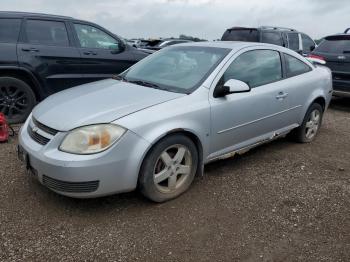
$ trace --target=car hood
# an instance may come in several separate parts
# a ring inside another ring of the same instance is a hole
[[[35,107],[33,111],[33,117],[41,123],[51,128],[61,131],[67,131],[82,126],[100,123],[108,123],[137,111],[184,96],[184,94],[175,93],[132,84],[111,79],[108,79],[80,86],[60,92],[49,97]]]

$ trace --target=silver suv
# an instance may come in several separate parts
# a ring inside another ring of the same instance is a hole
[[[36,107],[20,131],[19,142],[19,156],[42,184],[60,194],[79,198],[100,196],[134,190],[137,186],[144,195],[154,201],[161,202],[177,197],[188,189],[196,174],[202,173],[205,164],[216,159],[230,156],[234,153],[241,152],[289,133],[297,142],[310,142],[314,139],[321,125],[323,114],[329,104],[332,93],[332,82],[330,69],[320,66],[315,66],[293,51],[279,46],[259,43],[227,42],[191,43],[165,48],[141,61],[114,79],[105,80],[84,85],[52,95]]]

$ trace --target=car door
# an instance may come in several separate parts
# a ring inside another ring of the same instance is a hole
[[[251,92],[230,94],[224,97],[214,98],[211,92],[209,99],[211,106],[211,121],[212,125],[211,130],[212,137],[211,142],[211,154],[209,158],[214,158],[217,156],[261,142],[274,136],[276,132],[280,131],[290,125],[290,120],[288,114],[288,95],[281,84],[283,78],[280,52],[273,50],[259,49],[242,51],[231,60],[213,82],[212,90],[221,86],[230,79],[240,80],[248,84],[251,88]]]
[[[73,46],[69,32],[67,29],[67,23],[63,20],[51,20],[39,18],[26,18],[24,22],[20,40],[17,46],[17,50],[19,65],[28,69],[34,73],[44,84],[46,95],[77,85],[81,83],[82,76],[80,72],[80,55],[78,50]]]
[[[72,25],[73,30],[74,30],[78,47],[82,60],[81,71],[84,75],[86,81],[92,81],[110,77],[117,74],[121,73],[135,63],[137,59],[124,42],[101,28],[91,24],[74,22]]]

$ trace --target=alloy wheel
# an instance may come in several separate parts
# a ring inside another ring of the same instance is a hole
[[[25,93],[18,88],[11,85],[1,84],[0,89],[0,112],[4,113],[9,119],[11,119],[15,118],[20,115],[24,114],[28,109],[29,105],[28,100]]]
[[[167,193],[174,192],[184,184],[191,173],[193,162],[191,153],[189,149],[183,145],[173,145],[164,150],[161,154],[156,162],[153,173],[154,182],[158,190],[163,193]]]
[[[316,135],[320,125],[321,117],[321,113],[319,112],[320,111],[316,109],[312,111],[307,122],[306,121],[305,130],[305,135],[307,139],[312,140]]]

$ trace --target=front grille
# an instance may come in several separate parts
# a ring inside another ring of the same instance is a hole
[[[50,140],[50,139],[43,136],[38,133],[33,131],[33,129],[29,126],[31,125],[28,125],[27,130],[29,135],[33,140],[42,145],[46,145]]]
[[[35,126],[37,126],[37,127],[45,132],[54,136],[58,133],[58,131],[43,124],[39,122],[34,118],[32,118],[32,120]]]
[[[49,188],[57,191],[71,193],[90,193],[96,191],[99,185],[99,181],[78,182],[70,182],[54,179],[45,175],[43,175],[43,184]]]

